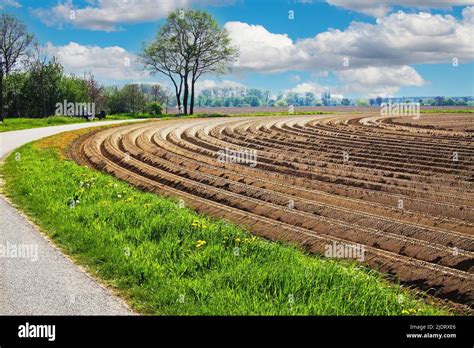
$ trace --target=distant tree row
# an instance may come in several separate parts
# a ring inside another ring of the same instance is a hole
[[[104,93],[106,110],[111,114],[123,113],[140,114],[162,114],[164,110],[163,109],[171,98],[167,90],[160,85],[156,84],[152,85],[146,84],[128,84],[122,87],[114,86],[106,87]]]
[[[109,113],[140,113],[161,114],[163,105],[167,103],[169,96],[167,90],[159,85],[131,84],[120,87],[105,87],[98,82],[92,73],[77,76],[65,74],[63,67],[55,57],[49,58],[27,29],[25,25],[15,17],[5,12],[0,14],[0,122],[5,117],[46,117],[54,115],[57,110],[56,103],[95,103],[96,111],[103,110]]]
[[[440,96],[432,98],[404,98],[404,101],[407,102],[419,103],[420,105],[431,106],[468,106],[472,104],[470,98],[466,97],[453,99],[451,98],[447,98]],[[372,106],[379,106],[383,103],[387,103],[387,98],[377,97],[376,98],[366,99],[366,104]]]
[[[347,98],[330,100],[330,95],[326,98],[321,98],[313,93],[309,92],[303,93],[289,92],[285,94],[281,93],[277,96],[271,96],[270,91],[258,89],[250,89],[240,86],[229,86],[225,87],[216,87],[203,89],[197,98],[196,105],[202,107],[257,107],[261,106],[272,107],[281,107],[290,105],[297,106],[318,106],[329,105],[332,103],[337,103],[341,105],[350,105],[351,101]]]

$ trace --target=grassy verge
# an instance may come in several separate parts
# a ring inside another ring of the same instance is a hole
[[[0,123],[0,133],[4,132],[27,129],[61,125],[89,122],[83,118],[56,116],[51,116],[53,117],[41,118],[6,118],[3,123]],[[161,115],[139,114],[120,114],[108,115],[104,121],[137,119],[139,118],[162,119],[185,118],[214,117],[226,117],[249,116],[269,116],[290,115],[286,112],[260,112],[260,113],[225,114],[198,114],[185,116],[166,114]],[[291,115],[306,115],[325,114],[329,112],[321,112],[296,112]],[[100,122],[97,118],[96,120],[90,122]]]
[[[0,133],[4,132],[27,129],[62,125],[89,122],[82,118],[62,116],[51,116],[53,117],[41,118],[6,118],[3,123],[0,123]],[[109,115],[104,121],[121,120],[141,118],[155,118],[155,116],[145,115]],[[99,120],[97,119],[93,121],[89,121],[90,123],[94,122],[99,122]]]
[[[43,229],[62,249],[99,278],[116,289],[141,313],[164,315],[398,315],[428,315],[449,314],[448,310],[439,307],[430,300],[417,298],[414,293],[387,281],[379,274],[351,263],[310,256],[295,248],[265,241],[223,220],[211,220],[186,208],[180,208],[177,202],[153,194],[142,192],[115,178],[79,165],[64,158],[65,148],[73,137],[86,132],[82,130],[74,133],[64,133],[22,147],[7,158],[1,170],[5,180],[4,192]]]

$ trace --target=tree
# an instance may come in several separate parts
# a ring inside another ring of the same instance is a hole
[[[104,88],[95,78],[92,72],[87,75],[84,78],[87,88],[87,92],[89,101],[99,107],[97,108],[101,110],[104,108],[105,103]]]
[[[341,105],[345,106],[349,106],[350,104],[350,100],[347,98],[343,98],[341,101]]]
[[[181,33],[177,33],[173,26],[168,22],[160,28],[154,40],[149,43],[144,45],[139,55],[140,60],[147,70],[151,71],[152,74],[161,73],[169,77],[172,82],[175,89],[176,100],[178,109],[181,110],[181,97],[184,78],[185,60],[183,54],[181,54],[181,46],[179,42],[181,38]]]
[[[107,103],[107,110],[110,114],[114,114],[123,113],[127,112],[127,105],[125,99],[126,98],[123,98],[121,90],[119,90],[119,88],[115,86],[106,88],[105,92]]]
[[[21,99],[21,105],[17,105],[17,111],[22,108],[22,115],[32,117],[46,117],[54,114],[56,103],[63,100],[63,90],[62,80],[64,76],[63,72],[63,68],[55,58],[48,60],[44,51],[39,45],[35,45],[35,49],[31,51],[32,53],[29,60],[23,66],[28,69],[24,72],[17,72],[13,75],[23,75],[23,79],[17,79],[17,82],[22,81],[21,87],[15,91],[21,95],[6,94],[7,98],[7,106],[13,100]],[[10,80],[8,75],[6,81]],[[16,110],[9,109],[9,112]],[[19,112],[15,114],[19,116]]]
[[[25,100],[23,94],[25,90],[24,87],[28,78],[27,74],[18,72],[15,72],[5,77],[3,86],[5,99],[4,106],[8,115],[15,117],[19,117],[24,114],[25,104],[20,101]]]
[[[160,103],[158,102],[150,102],[146,104],[146,111],[151,114],[156,115],[161,115],[162,113],[162,107]]]
[[[144,109],[145,103],[145,95],[141,92],[138,84],[129,84],[124,86],[121,92],[123,98],[124,98],[128,111],[135,115],[136,112]]]
[[[175,87],[176,97],[179,107],[181,99],[181,92],[183,93],[182,100],[184,114],[188,114],[188,98],[190,103],[189,113],[194,114],[195,84],[203,74],[212,73],[216,74],[225,72],[228,68],[229,63],[237,56],[237,50],[231,46],[231,40],[226,30],[221,28],[208,12],[193,10],[177,10],[169,14],[166,22],[160,29],[154,41],[145,46],[140,55],[142,61],[148,69],[163,73],[171,79]],[[191,88],[188,86],[191,81]]]
[[[150,89],[151,101],[156,102],[161,104],[165,104],[167,102],[168,96],[168,91],[160,85],[159,84],[155,84],[150,87]]]
[[[355,100],[355,105],[358,106],[369,106],[369,102],[368,99],[360,98]]]
[[[63,68],[54,56],[49,62],[47,59],[45,52],[39,45],[35,45],[33,58],[28,64],[29,67],[27,84],[31,94],[27,102],[34,106],[38,106],[37,108],[33,108],[35,117],[46,117],[54,114],[55,109],[55,105],[61,98],[61,79],[63,75]]]
[[[0,14],[0,121],[3,122],[4,116],[4,107],[3,90],[4,77],[14,70],[19,63],[28,55],[30,47],[34,40],[33,35],[29,34],[25,25],[15,17],[7,13],[4,12]]]

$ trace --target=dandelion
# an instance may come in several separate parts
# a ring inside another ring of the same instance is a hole
[[[199,248],[207,244],[207,242],[203,240],[198,240],[196,244],[196,248]]]
[[[192,227],[197,227],[202,229],[206,229],[208,226],[202,222],[196,219],[197,220],[193,220],[192,225],[191,223]]]

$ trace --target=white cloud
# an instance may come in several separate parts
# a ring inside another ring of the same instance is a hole
[[[196,95],[200,94],[202,90],[206,89],[215,88],[237,88],[244,89],[248,88],[244,85],[240,83],[234,81],[228,80],[217,81],[206,79],[204,80],[198,80],[196,83],[195,87]]]
[[[348,70],[349,71],[341,71],[337,73],[342,82],[341,90],[347,93],[365,94],[370,97],[383,96],[394,96],[400,87],[409,86],[421,86],[426,83],[421,76],[412,67],[406,66],[400,67],[387,67],[383,68],[373,67]]]
[[[85,72],[93,72],[95,76],[99,79],[110,81],[111,80],[129,80],[140,79],[147,76],[136,63],[136,56],[121,47],[115,46],[108,47],[90,46],[85,46],[71,41],[69,44],[62,46],[55,46],[50,43],[46,44],[46,51],[49,56],[55,56],[64,67],[66,73],[81,75]]]
[[[107,31],[113,31],[120,30],[119,24],[147,22],[156,21],[166,17],[172,11],[179,8],[188,8],[196,4],[212,6],[226,5],[234,0],[225,0],[221,1],[215,0],[102,0],[88,1],[89,5],[81,8],[74,5],[73,0],[67,0],[60,2],[52,8],[41,8],[33,10],[33,13],[46,24],[50,26],[60,26],[67,24],[92,30]]]
[[[324,92],[328,91],[329,89],[328,88],[318,84],[314,82],[304,82],[284,92],[286,94],[290,92],[301,94],[304,94],[308,92],[313,94],[319,96]]]
[[[438,9],[448,9],[454,6],[465,6],[474,5],[474,0],[396,0],[327,0],[327,3],[336,6],[352,10],[376,17],[382,17],[391,11],[393,6],[397,6],[414,8],[427,9],[431,8]],[[304,2],[308,2],[308,0],[304,0]]]
[[[449,63],[456,56],[460,63],[474,60],[474,46],[471,41],[474,36],[473,8],[466,8],[463,12],[463,19],[457,19],[449,15],[405,14],[401,20],[396,13],[380,19],[374,24],[354,22],[345,30],[331,30],[320,33],[314,37],[300,40],[295,42],[285,34],[271,33],[262,26],[236,22],[229,22],[224,26],[229,32],[234,44],[240,47],[239,69],[266,72],[276,72],[294,70],[344,70],[374,66],[397,66],[430,63]],[[344,66],[344,58],[348,58],[348,66]]]
[[[347,87],[343,92],[370,92],[387,95],[393,95],[403,86],[420,86],[424,81],[414,69],[408,66],[415,64],[432,64],[437,63],[452,64],[454,57],[461,64],[474,60],[474,46],[471,41],[474,36],[474,6],[463,9],[461,20],[449,15],[405,14],[400,18],[397,13],[378,19],[375,24],[354,22],[345,30],[331,30],[317,34],[315,37],[294,41],[285,34],[271,33],[262,26],[230,21],[224,26],[229,32],[234,44],[240,48],[240,62],[236,72],[243,71],[267,73],[291,71],[308,71],[312,73],[329,70],[334,72]],[[358,81],[350,76],[357,76]],[[364,88],[364,84],[372,89]]]
[[[0,0],[0,9],[2,9],[6,7],[14,7],[19,8],[23,6],[17,1],[15,0]]]
[[[270,32],[261,25],[253,25],[241,22],[227,22],[224,27],[228,31],[233,44],[240,49],[239,67],[246,69],[271,72],[287,71],[290,64],[296,64],[307,59],[304,51],[298,49],[294,42],[289,38],[287,34],[275,34]]]

